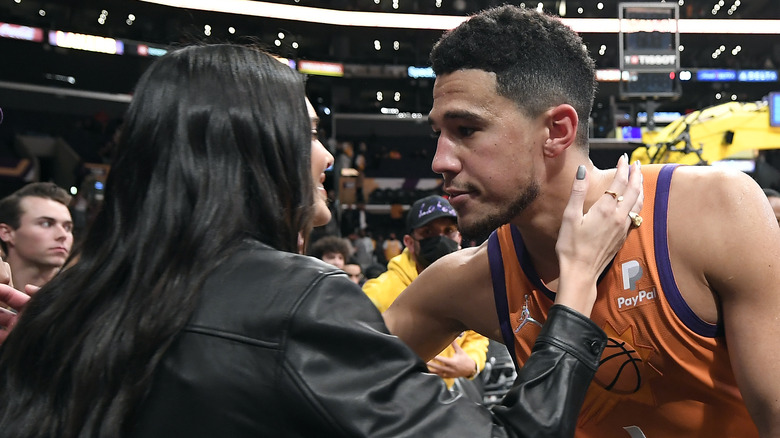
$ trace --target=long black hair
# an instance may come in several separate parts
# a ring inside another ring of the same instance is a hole
[[[233,45],[190,46],[164,56],[149,67],[137,85],[106,186],[105,204],[87,234],[77,263],[53,279],[33,297],[15,329],[0,350],[0,435],[11,437],[119,437],[130,428],[135,409],[148,392],[155,366],[194,312],[203,282],[213,268],[228,257],[245,239],[256,239],[282,251],[297,252],[298,232],[310,230],[314,197],[310,166],[311,154],[310,124],[305,103],[303,77],[258,49]]]

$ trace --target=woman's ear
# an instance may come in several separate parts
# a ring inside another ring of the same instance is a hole
[[[575,143],[577,130],[579,123],[578,116],[575,109],[571,105],[565,104],[561,104],[547,111],[547,126],[549,135],[544,146],[544,155],[549,158],[553,158],[559,155],[570,146]]]

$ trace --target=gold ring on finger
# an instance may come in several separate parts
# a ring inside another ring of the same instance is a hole
[[[631,210],[628,214],[628,215],[632,222],[632,225],[638,228],[643,222],[643,217],[638,214],[632,211]]]
[[[617,202],[619,202],[623,201],[623,196],[621,195],[619,195],[615,192],[608,190],[604,192],[604,193],[609,195],[613,197]]]

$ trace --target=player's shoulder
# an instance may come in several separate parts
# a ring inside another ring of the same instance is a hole
[[[739,234],[734,231],[758,220],[756,213],[764,208],[765,197],[759,185],[748,175],[739,171],[709,166],[680,166],[675,172],[669,194],[668,219],[668,234],[686,236],[686,242],[694,241],[702,243],[726,242],[725,236],[731,236],[736,239]],[[691,245],[690,250],[703,251],[698,245]],[[720,236],[720,239],[711,239],[712,236]]]
[[[712,166],[680,166],[674,173],[670,190],[670,198],[677,200],[675,204],[685,206],[686,209],[694,209],[703,206],[708,210],[721,208],[729,209],[742,204],[762,201],[762,192],[757,183],[748,175],[740,171]]]
[[[473,268],[477,265],[487,263],[488,258],[487,253],[487,241],[479,246],[464,248],[447,255],[440,259],[442,265],[447,265],[448,269],[457,268]]]
[[[435,278],[438,283],[454,286],[459,286],[476,282],[482,282],[489,277],[489,265],[487,253],[487,243],[474,247],[464,248],[449,254],[441,258],[423,271],[419,277]]]
[[[745,186],[754,186],[755,182],[750,176],[743,172],[729,168],[714,166],[680,166],[674,171],[673,184],[678,186],[684,190],[697,192],[725,190],[726,191],[744,189]]]

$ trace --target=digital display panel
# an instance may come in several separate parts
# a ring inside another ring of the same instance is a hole
[[[629,74],[621,79],[619,92],[622,97],[678,97],[681,91],[675,74],[680,70],[678,17],[679,19],[679,7],[676,3],[660,4],[638,2],[636,3],[619,3],[619,17],[620,25],[619,52],[620,70]]]
[[[621,128],[622,140],[642,140],[642,135],[641,128],[637,126],[623,126]]]
[[[776,70],[739,70],[737,80],[741,82],[774,82],[778,81],[778,74]]]
[[[696,81],[735,81],[737,77],[737,73],[735,70],[723,69],[704,69],[696,71]]]
[[[771,92],[769,95],[769,122],[771,127],[780,127],[780,92]]]

